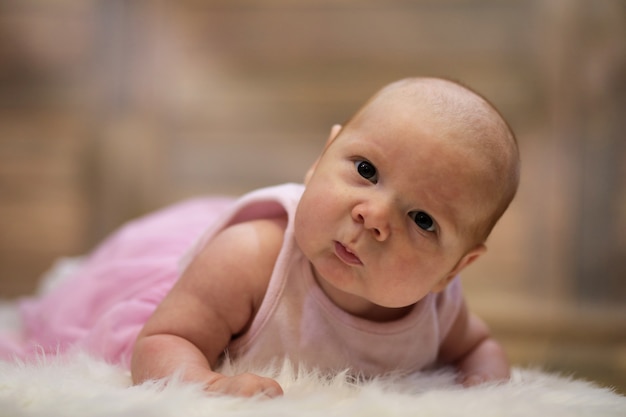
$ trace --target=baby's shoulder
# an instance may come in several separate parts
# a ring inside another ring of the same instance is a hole
[[[228,226],[217,233],[214,239],[221,244],[229,244],[244,250],[249,256],[267,255],[274,252],[278,254],[283,241],[285,232],[287,225],[287,216],[280,217],[257,219],[236,223]]]
[[[212,275],[212,279],[223,281],[222,286],[234,285],[241,291],[249,294],[254,305],[258,306],[264,296],[283,242],[287,223],[287,216],[263,219],[258,219],[232,224],[219,231],[205,246],[198,254],[194,262],[204,265],[206,271]]]

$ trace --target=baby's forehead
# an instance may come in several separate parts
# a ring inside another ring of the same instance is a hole
[[[490,137],[497,133],[493,127],[500,123],[498,114],[490,109],[488,104],[479,97],[468,93],[459,92],[447,87],[440,87],[434,88],[430,86],[423,88],[413,85],[407,88],[402,86],[388,87],[372,98],[357,114],[353,120],[360,126],[378,130],[381,126],[391,126],[397,129],[430,131],[433,137],[442,141],[450,141],[453,146],[472,148],[476,147],[484,151],[495,145],[498,139]]]
[[[517,146],[513,135],[509,127],[495,107],[479,94],[457,83],[443,79],[433,78],[412,78],[391,83],[375,94],[355,116],[352,121],[363,122],[371,128],[378,129],[380,125],[394,125],[401,128],[417,128],[430,129],[437,138],[443,141],[449,141],[451,145],[471,154],[477,158],[485,158],[509,161],[514,167],[517,156]],[[368,118],[372,123],[367,123]]]
[[[417,79],[393,83],[381,90],[378,95],[381,101],[389,103],[395,102],[408,110],[428,113],[439,121],[445,123],[453,123],[457,126],[469,125],[479,120],[494,123],[500,122],[501,116],[486,99],[473,91],[454,82],[438,79]]]
[[[505,153],[510,153],[516,147],[514,138],[506,122],[492,104],[479,94],[459,84],[450,81],[438,79],[417,79],[390,85],[388,91],[381,91],[382,95],[389,95],[388,100],[397,100],[400,106],[412,112],[414,116],[422,122],[429,123],[439,129],[443,137],[453,141],[456,146],[477,150],[482,154],[495,152],[499,158]],[[426,115],[428,117],[416,117]]]

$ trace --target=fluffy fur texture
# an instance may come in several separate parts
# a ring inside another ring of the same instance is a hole
[[[188,416],[263,417],[297,416],[308,417],[356,416],[365,417],[435,416],[439,417],[460,416],[548,416],[553,417],[568,416],[611,417],[626,416],[626,397],[584,381],[576,380],[534,370],[514,369],[511,380],[503,384],[486,384],[465,390],[455,383],[455,375],[448,370],[404,376],[393,376],[367,381],[356,381],[341,373],[331,378],[312,372],[296,371],[287,363],[261,370],[243,369],[242,364],[228,363],[222,369],[227,373],[253,371],[276,378],[285,390],[284,397],[270,400],[257,398],[249,399],[206,395],[198,385],[183,384],[174,377],[167,381],[155,381],[132,387],[128,371],[88,356],[81,352],[74,352],[63,356],[42,356],[31,362],[0,362],[0,417],[76,416],[87,417],[141,416],[146,417]],[[19,328],[19,321],[13,303],[0,303],[0,332]],[[40,291],[45,292],[74,267],[74,261],[61,263],[45,278]]]
[[[130,377],[127,371],[79,353],[75,353],[64,357],[43,357],[32,363],[0,362],[0,416],[80,416],[84,417],[139,416],[230,416],[234,417],[253,416],[257,417],[298,416],[357,416],[361,417],[408,416],[552,416],[626,416],[626,398],[588,383],[530,370],[515,369],[511,381],[505,384],[480,386],[464,390],[454,383],[454,376],[451,372],[424,373],[408,376],[355,382],[341,374],[329,379],[312,372],[296,372],[287,364],[271,369],[260,370],[263,374],[275,376],[285,389],[285,397],[271,400],[208,396],[198,386],[181,384],[174,377],[169,381],[157,381],[131,387]],[[229,366],[226,372],[237,372],[237,364]]]

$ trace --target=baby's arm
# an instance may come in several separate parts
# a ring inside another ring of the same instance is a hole
[[[253,374],[226,376],[214,371],[214,367],[233,336],[244,331],[254,316],[264,296],[274,264],[281,246],[285,227],[284,219],[254,221],[235,225],[221,232],[202,249],[141,331],[136,342],[131,363],[131,371],[134,383],[140,383],[149,379],[157,379],[172,375],[176,371],[182,371],[182,380],[202,383],[207,391],[244,396],[263,394],[270,396],[280,395],[283,391],[276,381]]]
[[[480,318],[468,311],[464,302],[459,313],[448,335],[443,341],[439,354],[439,362],[446,364],[454,364],[460,372],[460,380],[466,387],[489,381],[505,380],[510,377],[510,366],[505,353],[500,344],[491,337],[487,326]]]

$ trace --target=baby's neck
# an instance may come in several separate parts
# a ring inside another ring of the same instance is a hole
[[[405,307],[395,308],[384,307],[358,296],[341,291],[329,284],[324,280],[319,278],[314,274],[316,281],[322,290],[326,295],[335,305],[348,313],[357,317],[376,322],[388,322],[400,319],[404,317],[413,309],[414,305],[410,305]]]
[[[412,310],[414,306],[412,305],[406,307],[396,308],[392,308],[384,307],[374,304],[370,304],[370,307],[367,309],[357,313],[348,312],[354,315],[364,319],[376,322],[388,322],[398,320],[406,316]]]

